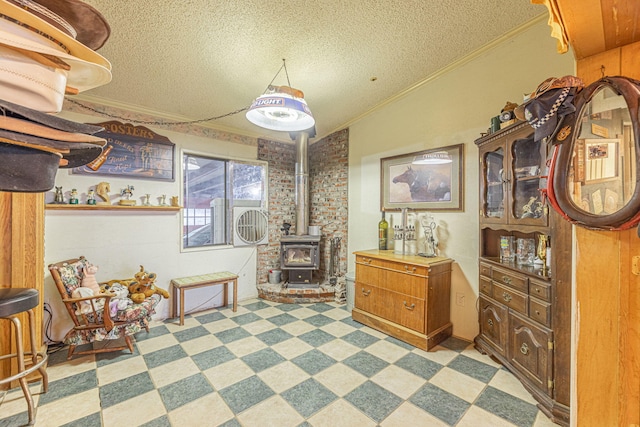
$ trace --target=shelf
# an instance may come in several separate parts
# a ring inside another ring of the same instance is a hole
[[[503,262],[497,257],[480,257],[480,261],[488,262],[500,267],[503,267],[514,271],[521,272],[528,274],[547,281],[551,280],[550,272],[548,268],[542,268],[542,265],[522,265],[515,262]]]
[[[97,205],[75,204],[45,204],[45,210],[76,210],[89,211],[93,210],[134,211],[177,212],[182,208],[179,206],[143,206],[139,205],[133,206],[109,205]]]

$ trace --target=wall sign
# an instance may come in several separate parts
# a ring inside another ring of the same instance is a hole
[[[114,121],[94,124],[104,127],[105,131],[95,134],[106,139],[107,143],[104,148],[102,155],[92,162],[84,166],[72,169],[72,173],[88,175],[102,175],[139,178],[159,180],[174,181],[174,157],[175,145],[166,137],[158,134],[143,126],[135,126]]]

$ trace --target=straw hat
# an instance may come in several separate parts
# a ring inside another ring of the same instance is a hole
[[[90,5],[80,0],[9,0],[10,2],[28,10],[33,14],[48,22],[62,31],[67,33],[81,43],[93,50],[98,50],[104,45],[110,35],[110,26],[102,14]]]
[[[68,64],[68,84],[80,92],[103,85],[111,81],[111,65],[108,60],[51,25],[26,11],[15,6],[5,0],[0,0],[0,40],[0,44],[19,49],[56,57]]]

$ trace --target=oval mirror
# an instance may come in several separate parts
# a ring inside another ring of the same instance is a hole
[[[557,144],[552,173],[552,205],[571,221],[594,229],[624,229],[632,227],[640,220],[640,187],[638,183],[638,141],[640,136],[638,130],[638,98],[640,94],[637,81],[621,77],[608,77],[591,84],[577,94],[574,100],[576,111],[565,119],[552,143]]]

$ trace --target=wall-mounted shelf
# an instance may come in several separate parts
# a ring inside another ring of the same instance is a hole
[[[111,205],[97,205],[75,204],[45,204],[45,210],[81,210],[85,211],[96,210],[112,210],[116,211],[120,210],[133,211],[178,212],[181,208],[180,206],[144,206],[140,205],[133,206]]]

